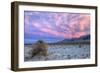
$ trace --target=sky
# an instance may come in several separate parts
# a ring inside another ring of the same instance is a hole
[[[55,42],[60,41],[64,39],[79,38],[80,36],[84,36],[85,35],[90,34],[90,17],[91,15],[87,13],[78,13],[62,12],[52,12],[36,11],[24,11],[24,42],[27,43],[33,43],[39,40],[44,40],[46,42]]]

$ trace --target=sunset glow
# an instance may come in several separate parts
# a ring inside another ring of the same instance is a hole
[[[33,42],[37,40],[42,39],[48,42],[57,41],[64,39],[76,38],[80,38],[78,37],[86,35],[90,34],[90,14],[82,13],[75,13],[59,12],[46,12],[40,11],[42,12],[36,11],[25,11],[24,14],[24,39],[26,43],[29,42]]]

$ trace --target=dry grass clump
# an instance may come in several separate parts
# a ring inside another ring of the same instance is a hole
[[[47,56],[48,55],[47,50],[48,50],[48,46],[47,43],[43,42],[45,41],[40,40],[38,41],[34,44],[33,43],[32,50],[32,57],[35,57],[33,56],[40,54],[38,55]]]

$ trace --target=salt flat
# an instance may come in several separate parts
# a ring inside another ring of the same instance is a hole
[[[75,45],[71,44],[65,45],[66,44],[62,45],[63,44],[59,45],[49,45],[48,48],[48,56],[45,57],[40,55],[37,55],[33,57],[31,57],[31,52],[32,48],[30,44],[30,47],[29,45],[25,45],[24,48],[24,61],[40,61],[55,60],[63,60],[78,59],[85,59],[90,58],[90,45],[88,44],[81,44],[81,46],[78,44],[73,44]]]

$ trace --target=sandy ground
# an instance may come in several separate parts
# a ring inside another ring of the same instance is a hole
[[[40,55],[37,55],[31,58],[31,53],[32,47],[28,45],[25,45],[24,50],[24,61],[39,61],[54,60],[62,60],[77,59],[85,59],[90,58],[90,45],[88,44],[83,44],[80,48],[79,45],[75,45],[71,44],[69,45],[49,45],[48,52],[48,56],[45,57]]]

